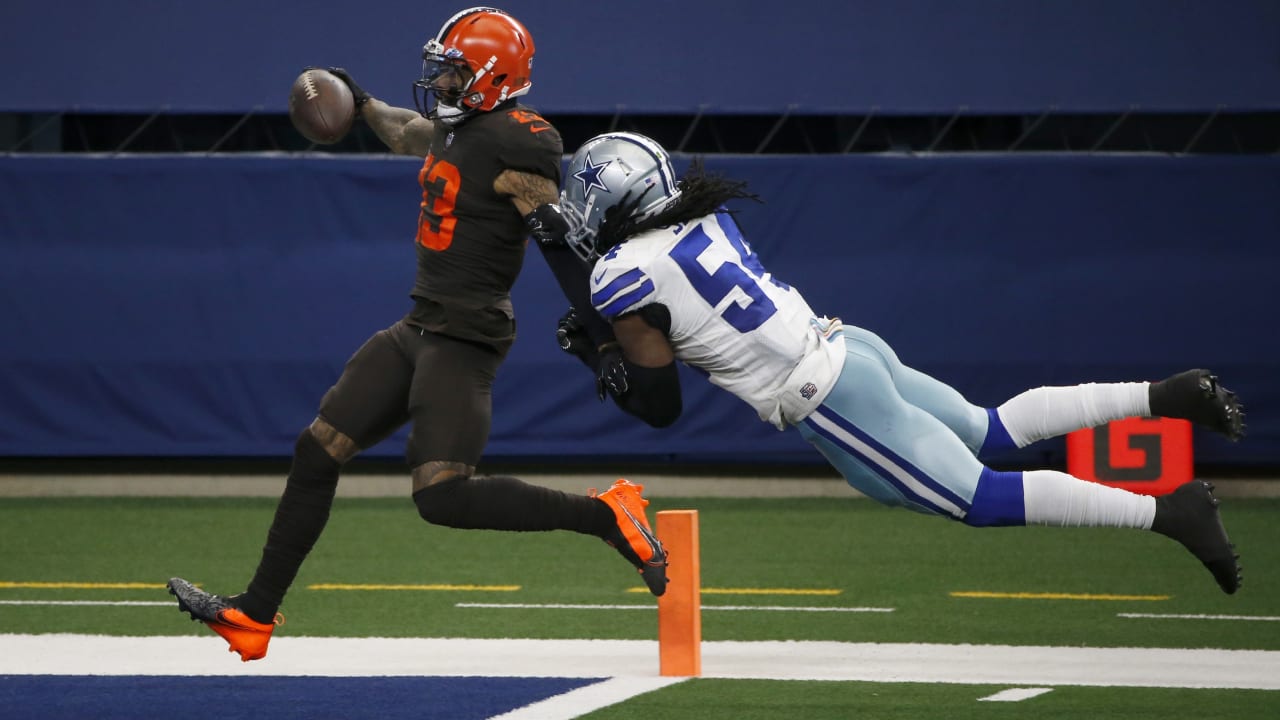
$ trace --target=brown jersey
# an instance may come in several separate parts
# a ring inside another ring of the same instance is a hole
[[[416,302],[407,323],[426,330],[489,344],[504,352],[514,337],[514,316],[509,293],[521,269],[526,246],[526,227],[510,197],[497,194],[492,186],[499,174],[509,169],[545,176],[559,185],[563,146],[558,131],[536,112],[513,101],[490,112],[481,113],[454,128],[438,123],[432,145],[418,176],[423,192],[416,237],[418,266],[412,295]]]

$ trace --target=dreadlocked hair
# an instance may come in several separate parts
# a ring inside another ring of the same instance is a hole
[[[732,180],[717,174],[707,174],[702,158],[694,160],[687,172],[678,182],[679,195],[673,203],[657,214],[641,220],[635,218],[643,195],[634,198],[624,197],[623,201],[608,209],[598,231],[596,247],[598,253],[603,254],[629,237],[657,228],[664,227],[703,217],[716,212],[733,213],[722,206],[729,200],[748,199],[758,203],[764,202],[756,195],[748,191],[746,181]]]

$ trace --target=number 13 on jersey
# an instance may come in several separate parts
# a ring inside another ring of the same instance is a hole
[[[448,161],[437,160],[429,153],[419,174],[419,182],[423,189],[423,197],[420,208],[416,241],[428,249],[439,251],[445,250],[451,245],[457,220],[454,214],[457,194],[461,183],[460,174],[457,167]]]

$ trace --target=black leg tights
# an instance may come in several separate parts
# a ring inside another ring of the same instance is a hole
[[[335,494],[341,465],[328,454],[308,429],[301,433],[296,443],[292,466],[272,523],[258,568],[246,591],[238,600],[239,607],[251,618],[259,622],[271,622],[299,569],[326,525]]]
[[[616,526],[612,510],[602,502],[584,495],[574,495],[524,482],[513,477],[499,476],[477,476],[469,478],[457,478],[430,485],[412,495],[421,516],[430,523],[462,529],[488,529],[518,531],[568,530],[603,537]]]

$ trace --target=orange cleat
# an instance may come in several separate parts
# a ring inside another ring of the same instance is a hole
[[[200,620],[229,643],[231,652],[239,653],[244,662],[263,658],[267,653],[267,649],[274,627],[284,622],[284,617],[278,613],[272,623],[260,623],[250,618],[234,604],[235,599],[207,593],[182,578],[171,578],[168,583],[168,592],[177,598],[180,610],[189,613],[193,621]]]
[[[664,595],[668,581],[666,573],[668,554],[652,531],[644,510],[650,502],[642,497],[643,486],[620,478],[605,492],[597,494],[591,489],[590,494],[608,505],[614,511],[616,526],[604,540],[636,567],[651,593],[656,596]]]

